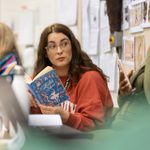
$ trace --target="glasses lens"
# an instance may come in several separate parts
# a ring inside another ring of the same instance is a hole
[[[68,47],[69,43],[69,42],[70,41],[66,40],[64,41],[60,44],[60,46],[63,50],[64,49]]]
[[[55,51],[57,47],[56,44],[51,44],[53,43],[49,44],[48,43],[47,50],[53,51],[54,49]]]
[[[63,50],[65,50],[67,47],[68,49],[69,43],[70,45],[69,40],[63,40],[58,46],[54,43],[49,43],[47,47],[45,48],[48,50],[52,51],[56,51],[58,48],[59,47]]]

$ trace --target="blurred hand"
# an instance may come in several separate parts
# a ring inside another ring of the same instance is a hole
[[[38,106],[38,104],[37,104],[35,99],[29,91],[28,92],[28,96],[30,104],[30,107],[34,107],[37,108]]]
[[[131,93],[134,89],[133,90],[130,84],[129,84],[126,78],[124,73],[121,71],[120,72],[120,78],[119,87],[119,91],[120,95],[126,95]],[[128,79],[129,78],[133,75],[133,70],[131,70],[128,75]]]
[[[64,110],[61,106],[57,106],[55,107],[43,105],[39,104],[39,106],[41,110],[42,114],[59,114],[61,116],[63,123],[67,122],[68,119],[70,114],[69,112]]]

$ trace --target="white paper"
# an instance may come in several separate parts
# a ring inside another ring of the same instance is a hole
[[[100,53],[103,53],[111,51],[110,42],[109,43],[110,34],[109,27],[106,27],[100,30]]]
[[[97,28],[95,29],[99,28],[99,5],[100,1],[98,0],[90,0],[90,5],[89,9],[90,13],[89,11],[90,19],[90,27],[93,28]]]
[[[82,0],[82,21],[83,19],[82,24],[82,46],[84,51],[87,51],[89,48],[89,44],[90,32],[89,17],[89,0]]]
[[[98,0],[83,0],[82,3],[82,13],[83,11],[82,17],[83,21],[82,22],[82,40],[83,50],[84,50],[90,55],[96,55],[98,54],[99,34],[99,9],[100,1]]]
[[[131,3],[131,5],[136,5],[143,2],[145,0],[132,0]]]
[[[99,35],[98,37],[99,33],[99,30],[97,29],[91,29],[90,32],[90,44],[89,42],[90,45],[88,50],[87,48],[87,53],[90,55],[97,55],[98,49],[98,43]]]
[[[124,5],[123,6],[123,26],[122,24],[123,30],[130,28],[129,27],[129,8],[128,4]]]
[[[108,18],[107,9],[106,2],[105,1],[101,1],[100,6],[100,28],[104,28],[109,27],[109,23]]]
[[[116,58],[117,60],[117,55],[114,51],[114,53],[108,53],[100,56],[100,67],[103,71],[109,78],[108,86],[110,91],[115,91],[117,87],[116,79],[117,67]]]
[[[134,37],[132,36],[124,36],[123,39],[123,61],[124,63],[129,65],[134,66],[134,54],[135,56],[134,51]]]
[[[130,20],[129,18],[130,26],[130,32],[133,33],[139,32],[143,31],[142,24],[143,19],[142,12],[142,3],[138,3],[130,5],[129,9],[130,7]]]
[[[142,11],[143,14],[143,20],[142,27],[145,28],[149,28],[150,26],[150,0],[146,0],[144,1],[143,2],[143,10],[142,8],[143,12]]]
[[[62,125],[62,121],[60,115],[56,114],[45,115],[41,114],[43,115],[37,114],[32,114],[34,115],[30,114],[28,117],[28,122],[30,126],[58,126]]]
[[[57,0],[56,3],[57,1],[56,5],[57,3],[56,8],[56,20],[60,23],[62,23],[70,26],[71,25],[75,25],[77,21],[77,0]]]

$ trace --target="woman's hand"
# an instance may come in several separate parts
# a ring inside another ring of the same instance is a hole
[[[30,113],[33,114],[41,114],[41,111],[38,104],[37,104],[35,99],[29,91],[28,92],[28,96],[30,104]]]
[[[68,118],[69,118],[70,114],[69,112],[64,110],[61,106],[57,106],[55,107],[43,105],[39,104],[39,106],[41,110],[42,114],[59,114],[61,116],[63,123],[67,122]]]
[[[129,86],[129,83],[126,78],[124,73],[121,71],[120,72],[120,76],[119,89],[119,94],[121,95],[125,95],[130,94],[133,90],[131,86],[130,84]],[[131,70],[128,75],[128,79],[129,78],[133,75],[133,70]]]
[[[38,107],[38,103],[37,105],[36,101],[30,92],[28,90],[28,95],[30,106],[30,107],[34,107],[37,108]]]

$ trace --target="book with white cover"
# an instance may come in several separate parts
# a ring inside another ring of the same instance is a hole
[[[28,124],[31,126],[58,126],[62,125],[62,121],[60,115],[56,114],[45,115],[43,114],[30,114],[28,117]]]

